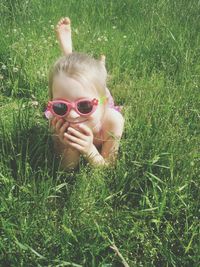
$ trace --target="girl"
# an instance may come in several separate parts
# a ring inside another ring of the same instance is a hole
[[[124,119],[119,111],[119,107],[114,106],[114,102],[106,86],[107,73],[105,67],[105,58],[103,55],[100,60],[96,60],[87,55],[79,53],[72,53],[71,27],[69,18],[65,18],[60,20],[56,28],[57,36],[62,50],[65,56],[56,61],[50,72],[49,81],[49,95],[50,97],[45,114],[49,120],[54,133],[53,138],[54,145],[56,152],[61,156],[61,167],[64,169],[75,168],[78,166],[80,155],[83,155],[91,165],[107,165],[114,162],[116,158],[119,146],[119,142],[123,133]]]

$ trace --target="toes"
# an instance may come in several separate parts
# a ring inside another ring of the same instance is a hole
[[[71,22],[69,18],[67,17],[65,17],[64,20],[65,24],[70,24]]]
[[[58,25],[62,23],[63,19],[64,18],[61,18],[58,23]]]
[[[64,21],[64,19],[63,17],[60,21],[59,25],[62,25]]]
[[[70,27],[71,22],[69,18],[67,17],[63,18],[65,17],[61,18],[55,28],[57,32],[62,25],[66,25]]]
[[[61,21],[60,19],[56,26],[56,30],[61,24]]]

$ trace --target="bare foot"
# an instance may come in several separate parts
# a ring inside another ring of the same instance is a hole
[[[57,38],[60,44],[62,50],[64,54],[64,55],[68,55],[68,54],[72,53],[72,47],[71,30],[71,23],[69,18],[67,17],[63,18],[57,23],[56,30]]]

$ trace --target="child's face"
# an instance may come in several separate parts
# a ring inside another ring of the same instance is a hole
[[[53,83],[53,100],[58,99],[60,98],[65,99],[71,102],[77,101],[78,99],[85,98],[91,99],[91,100],[95,98],[99,99],[99,98],[94,90],[83,82],[80,82],[72,78],[68,77],[63,74],[59,74],[61,75],[55,77]],[[67,121],[71,124],[72,128],[74,124],[75,127],[78,123],[83,123],[92,129],[99,123],[102,117],[103,113],[103,108],[98,103],[97,109],[90,115],[86,116],[82,116],[76,112],[76,110],[72,108],[68,114],[64,117],[63,117],[65,121]]]

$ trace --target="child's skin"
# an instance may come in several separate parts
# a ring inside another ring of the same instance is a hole
[[[72,45],[71,32],[71,28],[70,19],[68,18],[62,18],[58,23],[56,27],[56,32],[57,38],[61,47],[61,49],[64,55],[68,55],[68,54],[72,53]]]
[[[123,132],[124,124],[124,118],[119,112],[112,108],[108,107],[105,109],[99,105],[96,111],[87,117],[83,117],[77,113],[74,109],[71,109],[68,115],[61,119],[56,117],[51,120],[51,125],[55,134],[53,137],[56,152],[62,156],[62,160],[61,165],[63,169],[74,168],[78,166],[80,155],[81,154],[87,159],[89,163],[95,166],[98,165],[106,165],[114,162],[116,158],[120,140]],[[71,101],[75,101],[80,98],[99,98],[95,91],[88,87],[88,84],[81,83],[63,74],[58,77],[55,77],[53,83],[53,99],[62,98],[67,99]],[[57,37],[64,55],[67,55],[72,52],[71,27],[69,18],[62,18],[59,22],[56,28]],[[106,63],[103,55],[101,58],[102,64]],[[100,137],[100,128],[103,134]]]

